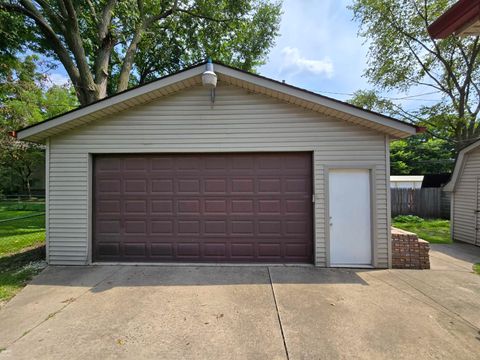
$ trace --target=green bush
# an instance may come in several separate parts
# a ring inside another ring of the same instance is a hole
[[[424,219],[418,216],[412,215],[399,215],[394,218],[394,222],[405,223],[420,223],[424,222]]]

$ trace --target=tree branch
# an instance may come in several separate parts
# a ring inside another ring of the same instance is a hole
[[[182,9],[180,8],[176,11],[180,12],[185,13],[193,17],[207,20],[215,22],[230,22],[234,20],[234,19],[231,18],[221,19],[214,18],[207,15],[197,13],[192,11],[188,9]]]
[[[151,16],[147,18],[144,12],[143,1],[141,0],[137,0],[139,11],[140,9],[140,21],[135,30],[134,35],[127,49],[121,69],[117,89],[117,93],[127,89],[131,71],[138,46],[143,36],[145,30],[156,21],[166,18],[174,13],[177,9],[178,1],[175,1],[171,9],[161,12],[160,14]]]
[[[78,85],[79,79],[79,74],[78,70],[70,57],[68,52],[55,32],[50,26],[45,19],[37,10],[30,1],[25,0],[21,2],[25,5],[23,6],[7,3],[0,3],[0,9],[21,14],[33,20],[37,24],[45,38],[58,56],[60,61],[65,68],[71,79],[74,85]]]
[[[79,28],[78,20],[75,8],[71,0],[62,0],[63,3],[68,15],[67,18],[67,23],[70,29],[65,34],[65,38],[74,57],[79,71],[83,90],[84,90],[88,99],[88,103],[98,98],[96,95],[97,90],[94,81],[88,62]]]
[[[103,9],[102,14],[100,19],[97,18],[97,36],[99,48],[96,55],[94,63],[95,82],[98,87],[99,97],[103,97],[106,96],[106,88],[108,77],[108,68],[110,60],[111,52],[115,44],[115,40],[111,33],[110,28],[114,7],[118,0],[109,0]]]

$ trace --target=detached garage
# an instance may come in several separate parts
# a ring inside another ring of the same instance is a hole
[[[189,263],[311,263],[318,266],[389,267],[391,262],[389,182],[389,140],[415,135],[416,128],[408,124],[297,88],[220,64],[215,64],[216,88],[205,87],[205,63],[18,131],[18,139],[45,144],[47,161],[47,260],[51,265],[64,264],[174,262]]]

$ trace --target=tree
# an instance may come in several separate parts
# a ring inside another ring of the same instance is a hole
[[[431,125],[430,130],[436,132],[435,136],[443,136],[457,151],[480,137],[479,115],[480,107],[480,46],[479,37],[462,38],[455,36],[442,40],[431,40],[426,28],[455,1],[449,0],[355,0],[351,8],[354,14],[354,18],[360,22],[360,34],[370,44],[369,51],[368,66],[365,72],[366,78],[380,90],[396,90],[404,92],[413,88],[426,87],[432,89],[441,99],[433,105],[423,105],[416,111],[407,111],[403,108],[403,118],[415,123],[420,122]]]
[[[16,140],[8,134],[10,132],[64,112],[76,107],[78,103],[73,89],[67,87],[53,86],[49,87],[48,78],[43,74],[38,72],[36,64],[39,59],[34,56],[30,56],[22,60],[14,60],[7,71],[0,72],[0,192],[24,192],[31,196],[31,183],[34,172],[42,164],[44,159],[43,148],[39,145]]]
[[[80,103],[85,105],[111,94],[126,90],[129,86],[144,82],[203,59],[208,55],[215,59],[238,65],[244,69],[249,70],[262,63],[278,32],[281,8],[279,3],[273,3],[266,0],[116,0],[86,0],[82,1],[66,0],[0,0],[0,13],[22,17],[23,32],[34,35],[22,43],[32,51],[51,57],[62,64],[71,80]]]
[[[419,119],[417,124],[426,128],[426,132],[422,134],[418,134],[405,139],[393,141],[390,146],[390,168],[392,175],[438,174],[451,172],[453,169],[454,148],[448,140],[448,134],[443,133],[441,127],[440,129],[430,124],[431,122],[438,123],[442,119],[435,119],[435,111],[444,114],[441,110],[432,108],[429,113],[425,113],[424,117],[430,120],[426,122]],[[375,91],[367,91],[361,90],[354,93],[353,98],[349,100],[350,103],[365,109],[379,112],[392,117],[401,118],[405,117],[405,111],[391,100],[380,97]],[[444,119],[443,114],[440,118]]]
[[[439,174],[448,173],[453,170],[452,149],[445,140],[432,138],[426,134],[422,134],[405,139],[393,141],[390,147],[390,153],[391,175],[412,175]]]

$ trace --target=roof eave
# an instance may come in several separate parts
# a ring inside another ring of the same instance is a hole
[[[443,39],[455,33],[457,34],[463,31],[476,21],[480,19],[480,1],[476,0],[460,0],[452,6],[436,20],[428,26],[428,31],[431,37],[435,39]]]

